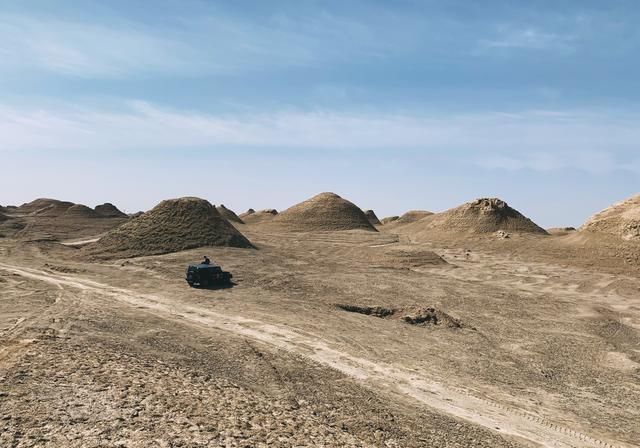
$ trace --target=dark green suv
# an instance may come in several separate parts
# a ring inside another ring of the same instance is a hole
[[[186,280],[191,287],[201,287],[203,288],[231,284],[232,274],[229,272],[224,271],[218,266],[210,264],[198,264],[196,265],[190,265],[186,271]]]

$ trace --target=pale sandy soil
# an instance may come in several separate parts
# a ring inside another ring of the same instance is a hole
[[[126,260],[84,262],[81,250],[54,243],[26,243],[0,238],[0,446],[88,446],[361,447],[640,447],[640,283],[633,257],[622,260],[588,249],[578,249],[565,237],[515,237],[505,241],[438,239],[419,242],[401,233],[359,231],[306,234],[276,234],[245,226],[241,230],[260,250],[212,248]],[[427,323],[420,326],[341,310],[336,304],[391,308],[431,307],[461,321],[462,329]],[[206,254],[234,274],[235,287],[217,290],[191,290],[183,279],[185,266]],[[430,250],[443,257],[446,264],[424,255]]]

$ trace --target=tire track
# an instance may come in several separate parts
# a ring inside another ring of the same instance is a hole
[[[474,395],[468,391],[455,389],[420,376],[415,372],[357,357],[336,349],[318,338],[301,334],[288,327],[268,323],[235,315],[225,315],[204,308],[173,302],[155,295],[143,294],[78,277],[51,273],[30,268],[14,266],[0,263],[0,269],[26,277],[51,283],[61,288],[66,286],[99,294],[137,308],[145,307],[144,312],[149,312],[163,318],[178,319],[191,323],[230,332],[268,345],[316,364],[320,364],[347,375],[376,390],[384,390],[403,398],[410,397],[438,411],[457,417],[507,436],[512,436],[546,447],[576,448],[589,447],[622,448],[628,445],[602,440],[523,410],[504,406],[496,402]]]

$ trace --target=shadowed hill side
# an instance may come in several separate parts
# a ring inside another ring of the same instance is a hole
[[[293,206],[279,214],[272,222],[291,231],[334,231],[359,229],[364,230],[377,231],[367,218],[363,211],[352,203],[333,193],[321,193],[305,201]]]
[[[640,194],[612,205],[591,217],[580,229],[580,232],[588,234],[605,234],[620,238],[624,240],[636,240],[640,239]]]
[[[110,203],[105,203],[100,205],[99,205],[94,208],[95,212],[104,217],[122,218],[126,218],[128,216],[121,211],[114,205]]]
[[[500,199],[494,198],[482,198],[464,204],[458,207],[439,213],[424,217],[420,220],[405,227],[409,231],[419,232],[424,231],[457,232],[478,234],[493,233],[498,231],[530,233],[548,235],[545,230]]]
[[[61,217],[64,218],[74,219],[77,218],[88,218],[92,219],[102,217],[96,211],[84,205],[80,204],[75,204],[67,209]]]
[[[228,221],[237,223],[244,224],[243,220],[233,211],[227,208],[222,204],[218,206],[217,205],[216,209],[220,214],[223,218],[227,219]]]
[[[367,218],[372,225],[380,225],[382,224],[373,210],[366,210],[364,213]]]
[[[95,243],[84,248],[88,253],[103,257],[132,257],[168,253],[205,246],[225,246],[243,248],[253,248],[252,244],[235,228],[206,200],[192,197],[164,200],[151,210],[109,232]]]

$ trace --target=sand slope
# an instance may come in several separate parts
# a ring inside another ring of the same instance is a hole
[[[43,198],[38,198],[36,200],[23,204],[16,209],[16,212],[20,214],[36,214],[44,216],[58,216],[63,213],[70,207],[74,205],[72,202],[56,200],[57,199]]]
[[[393,223],[398,225],[409,224],[420,220],[435,213],[429,211],[423,210],[411,210],[402,215],[398,219],[393,221]]]
[[[234,211],[227,208],[222,204],[218,206],[217,205],[216,209],[220,214],[223,217],[228,220],[228,221],[237,223],[244,224],[243,220],[240,218],[238,216]]]
[[[241,218],[245,224],[257,224],[271,221],[274,217],[278,215],[277,210],[273,209],[266,209],[255,212],[253,209],[249,209],[248,211],[240,215],[240,219]]]
[[[333,231],[358,229],[376,231],[375,227],[371,224],[362,210],[352,203],[333,193],[328,192],[319,194],[305,201],[291,207],[278,215],[272,222],[293,231]]]
[[[66,219],[67,218],[73,219],[76,218],[87,218],[92,219],[101,217],[101,215],[91,208],[81,204],[75,204],[67,209],[61,217]]]
[[[204,246],[226,246],[244,248],[254,247],[249,241],[225,219],[221,216],[214,206],[207,201],[199,198],[187,197],[163,201],[150,211],[125,223],[109,232],[95,243],[86,248],[87,252],[106,257],[131,257],[174,252]]]
[[[373,210],[366,210],[364,213],[367,218],[372,225],[380,225],[382,224]]]
[[[100,205],[99,205],[94,208],[95,212],[104,217],[114,217],[125,218],[128,216],[117,208],[117,207],[110,203],[105,203]]]
[[[640,239],[640,194],[623,201],[616,203],[593,216],[580,228],[580,232],[602,233],[619,237],[625,240],[633,240]]]
[[[384,217],[381,221],[382,225],[386,225],[398,220],[401,217],[393,215],[395,216]]]

